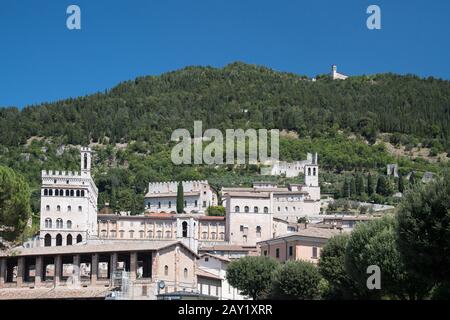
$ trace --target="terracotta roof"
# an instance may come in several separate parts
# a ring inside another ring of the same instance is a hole
[[[342,231],[337,229],[317,228],[312,226],[308,226],[308,228],[299,230],[300,231],[288,233],[271,239],[259,242],[257,243],[263,243],[275,241],[282,239],[290,238],[295,237],[307,238],[328,239],[334,236],[342,233]]]
[[[219,221],[225,220],[225,216],[201,216],[197,219],[202,220],[221,220]]]
[[[231,260],[229,258],[222,256],[209,253],[204,253],[200,255],[200,257],[207,256],[209,256],[225,262],[231,262]]]
[[[222,277],[219,276],[212,273],[206,271],[200,268],[198,268],[196,272],[197,276],[199,276],[209,278],[220,280],[223,280]]]
[[[232,245],[228,245],[224,244],[222,245],[216,245],[209,247],[202,247],[197,250],[201,251],[257,251],[256,246],[250,246]]]

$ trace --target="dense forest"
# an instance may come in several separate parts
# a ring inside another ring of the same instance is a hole
[[[277,72],[267,68],[239,63],[234,63],[220,69],[209,67],[191,67],[157,76],[142,77],[122,83],[108,91],[74,99],[70,99],[22,108],[0,108],[0,163],[14,169],[26,177],[32,187],[36,211],[38,198],[39,175],[41,169],[78,169],[78,153],[74,146],[91,144],[95,151],[94,175],[100,191],[100,206],[105,202],[120,210],[139,211],[147,183],[153,181],[183,179],[209,179],[215,187],[235,184],[248,185],[258,174],[258,166],[229,167],[187,166],[174,166],[170,160],[170,136],[174,129],[185,128],[192,132],[194,120],[203,120],[203,129],[252,128],[273,128],[295,133],[297,137],[282,136],[280,148],[281,158],[285,160],[300,160],[305,158],[306,152],[315,151],[319,153],[321,166],[327,173],[336,174],[373,171],[383,173],[387,163],[397,162],[404,174],[412,170],[437,172],[446,164],[393,156],[379,140],[381,134],[389,133],[389,142],[412,148],[418,146],[429,148],[433,154],[450,153],[450,82],[433,78],[422,79],[416,76],[387,74],[352,77],[344,81],[333,81],[323,74],[313,81],[304,76]],[[330,181],[342,183],[343,179],[330,175]],[[260,176],[257,180],[274,178]],[[281,177],[278,182],[290,181]]]

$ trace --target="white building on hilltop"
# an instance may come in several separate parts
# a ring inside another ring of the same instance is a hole
[[[213,189],[209,186],[208,181],[205,180],[201,181],[182,181],[184,197],[184,212],[189,213],[204,213],[207,207],[217,205],[217,198]],[[169,182],[161,182],[149,183],[148,191],[145,197],[145,209],[153,212],[164,213],[176,212],[176,207],[178,183],[177,181],[173,181]]]
[[[340,73],[337,72],[337,67],[334,63],[332,66],[331,75],[332,80],[344,80],[348,78],[348,76],[344,74]]]
[[[82,147],[80,164],[81,172],[61,171],[42,171],[41,201],[40,220],[40,233],[39,237],[41,246],[62,246],[85,242],[90,237],[95,237],[97,234],[97,206],[98,190],[91,175],[91,149],[87,147]]]
[[[307,155],[307,159],[305,160],[290,162],[282,161],[278,161],[274,163],[269,167],[265,168],[261,168],[261,174],[264,175],[280,176],[283,175],[287,177],[296,177],[300,174],[304,172],[304,167],[308,164],[312,164],[313,160],[313,154],[309,153]]]

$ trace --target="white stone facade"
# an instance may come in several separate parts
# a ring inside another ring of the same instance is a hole
[[[278,161],[274,163],[268,168],[261,168],[261,174],[264,175],[280,176],[283,175],[286,177],[296,177],[300,174],[304,172],[305,165],[313,163],[313,154],[309,153],[308,152],[306,160],[291,162],[282,161]]]
[[[182,181],[184,197],[184,213],[204,213],[208,207],[217,205],[217,196],[206,180],[201,181]],[[178,183],[176,180],[171,182],[163,182],[149,183],[148,191],[145,197],[145,209],[153,212],[164,213],[176,212],[176,207]]]
[[[72,245],[85,242],[89,237],[96,236],[97,232],[97,208],[98,190],[91,176],[90,170],[91,166],[91,149],[82,147],[81,150],[81,172],[61,171],[42,171],[41,201],[40,220],[40,235],[39,237],[41,246],[57,246]]]
[[[337,67],[336,65],[332,65],[331,76],[332,80],[344,80],[348,78],[348,76],[337,72]]]

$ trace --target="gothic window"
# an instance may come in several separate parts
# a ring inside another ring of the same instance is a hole
[[[249,207],[247,206],[246,205],[244,209],[245,213],[248,213],[249,211]]]
[[[44,196],[47,196],[48,194],[48,189],[44,189]]]
[[[56,228],[61,229],[63,228],[63,220],[60,218],[59,217],[56,221]]]
[[[269,211],[268,207],[264,207],[264,213],[268,213]]]
[[[45,219],[45,228],[52,228],[52,220],[50,218],[46,218],[48,219]]]
[[[60,205],[57,205],[57,211],[60,212],[61,210],[61,209]]]
[[[66,223],[67,229],[71,229],[72,228],[72,224],[71,220],[68,220]]]
[[[67,245],[72,245],[72,237],[69,233],[69,235],[67,235],[66,242]]]
[[[184,238],[188,236],[188,225],[186,221],[185,220],[182,224],[182,237],[184,237]]]
[[[77,239],[77,243],[81,243],[82,242],[82,238],[81,234],[78,234]]]
[[[64,190],[60,189],[59,195],[62,196],[64,196]]]
[[[56,237],[56,246],[62,246],[62,235],[60,234],[59,233]]]
[[[239,206],[235,206],[235,212],[238,212],[236,213],[240,212],[240,207]]]
[[[44,246],[48,247],[51,246],[51,236],[50,234],[46,234],[44,238]]]

